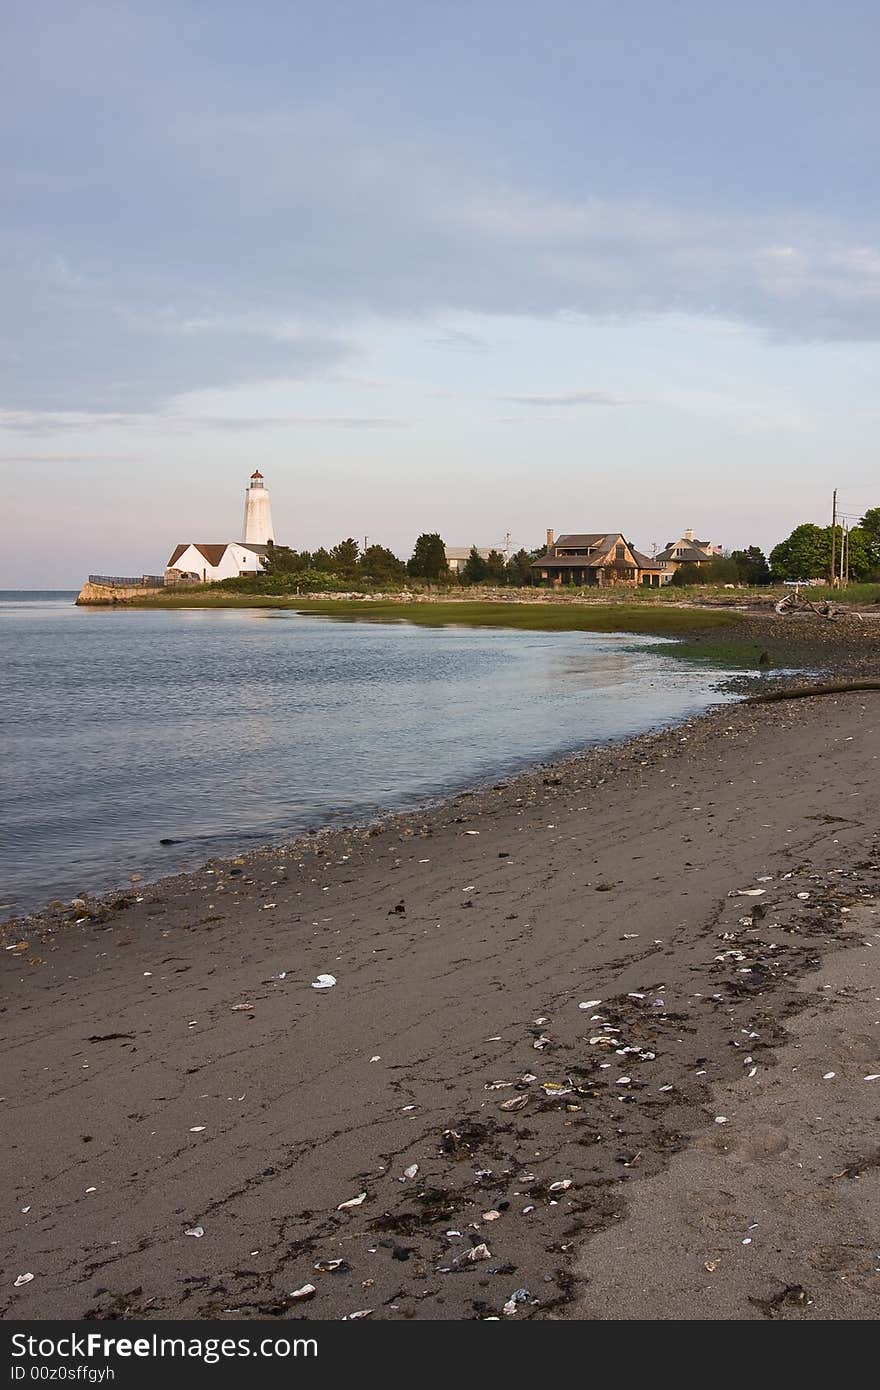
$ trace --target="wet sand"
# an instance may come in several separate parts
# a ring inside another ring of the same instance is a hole
[[[1,938],[0,1089],[4,1136],[0,1313],[7,1318],[135,1317],[420,1318],[871,1318],[880,1311],[878,1111],[880,1074],[880,779],[880,692],[862,691],[810,700],[723,707],[684,726],[585,754],[377,827],[328,833],[16,924]],[[332,989],[312,988],[321,973],[337,977]]]

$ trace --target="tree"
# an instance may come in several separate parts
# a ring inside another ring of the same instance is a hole
[[[530,585],[533,581],[531,567],[532,559],[536,558],[524,549],[521,549],[509,558],[507,565],[507,581],[512,585],[519,586]]]
[[[702,564],[692,563],[682,565],[673,575],[671,582],[677,586],[697,584],[709,584],[736,583],[739,577],[736,563],[731,556],[717,556]]]
[[[758,546],[749,546],[748,548],[731,552],[730,558],[736,565],[738,582],[753,585],[759,585],[770,584],[770,569],[766,558]]]
[[[312,556],[307,552],[298,552],[288,547],[271,545],[262,560],[264,573],[277,577],[289,574],[300,573],[311,568]]]
[[[872,576],[880,574],[880,506],[868,510],[861,520],[859,529],[863,532],[867,557]]]
[[[487,562],[472,545],[468,558],[463,567],[461,573],[462,581],[466,584],[479,584],[486,581],[488,574]]]
[[[486,568],[486,581],[493,584],[502,585],[506,582],[507,576],[505,559],[502,553],[492,548],[485,562]]]
[[[769,558],[774,579],[797,579],[820,578],[830,580],[832,547],[831,527],[819,527],[811,523],[805,523],[795,528],[789,537],[774,548]],[[874,568],[873,534],[871,530],[873,515],[870,511],[866,516],[869,527],[857,526],[850,529],[846,538],[847,568],[850,579],[859,582],[869,578]],[[844,531],[839,524],[835,529],[834,551],[836,573],[841,574]]]
[[[343,578],[352,580],[356,577],[358,569],[359,549],[357,541],[350,537],[336,544],[330,554],[331,567],[333,572]]]
[[[830,578],[831,556],[831,527],[822,528],[812,523],[805,523],[796,527],[786,540],[782,541],[772,550],[769,558],[773,577],[780,579]],[[839,534],[837,540],[837,552],[839,556]]]
[[[847,534],[845,545],[846,567],[850,580],[860,582],[870,578],[874,568],[871,541],[869,533],[859,525],[851,528]],[[840,556],[840,540],[838,536],[838,553]]]
[[[670,582],[676,586],[685,586],[707,582],[705,575],[698,564],[694,563],[682,564],[674,573]]]
[[[406,578],[406,566],[388,549],[380,545],[370,545],[363,553],[360,563],[360,571],[365,578],[374,583],[401,582]]]
[[[416,541],[413,554],[407,565],[408,572],[412,577],[435,582],[448,576],[448,566],[446,558],[444,541],[438,533],[423,533]]]
[[[333,566],[333,562],[330,553],[322,547],[311,555],[312,567],[315,572],[321,572],[328,573],[332,572]]]

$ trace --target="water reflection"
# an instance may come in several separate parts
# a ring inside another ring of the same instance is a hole
[[[124,611],[74,609],[68,601],[11,601],[0,596],[0,631],[6,674],[2,695],[6,790],[0,806],[0,902],[19,908],[126,881],[132,872],[156,876],[250,842],[279,839],[333,819],[353,821],[412,804],[593,742],[624,736],[689,714],[710,703],[719,674],[680,663],[657,651],[657,639],[603,634],[521,632],[331,621],[256,610]]]

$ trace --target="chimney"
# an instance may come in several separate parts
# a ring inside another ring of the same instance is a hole
[[[689,542],[693,542],[694,538],[694,533],[693,529],[689,528],[684,531],[684,539]]]
[[[546,542],[548,551],[552,549],[554,544],[554,530],[548,528],[546,534],[547,539]]]

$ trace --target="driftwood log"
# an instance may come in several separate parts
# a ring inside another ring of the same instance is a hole
[[[830,682],[806,686],[801,686],[779,689],[747,697],[744,702],[749,704],[773,702],[792,699],[798,699],[857,691],[872,690],[880,690],[880,679],[872,678],[858,678],[847,681]]]

